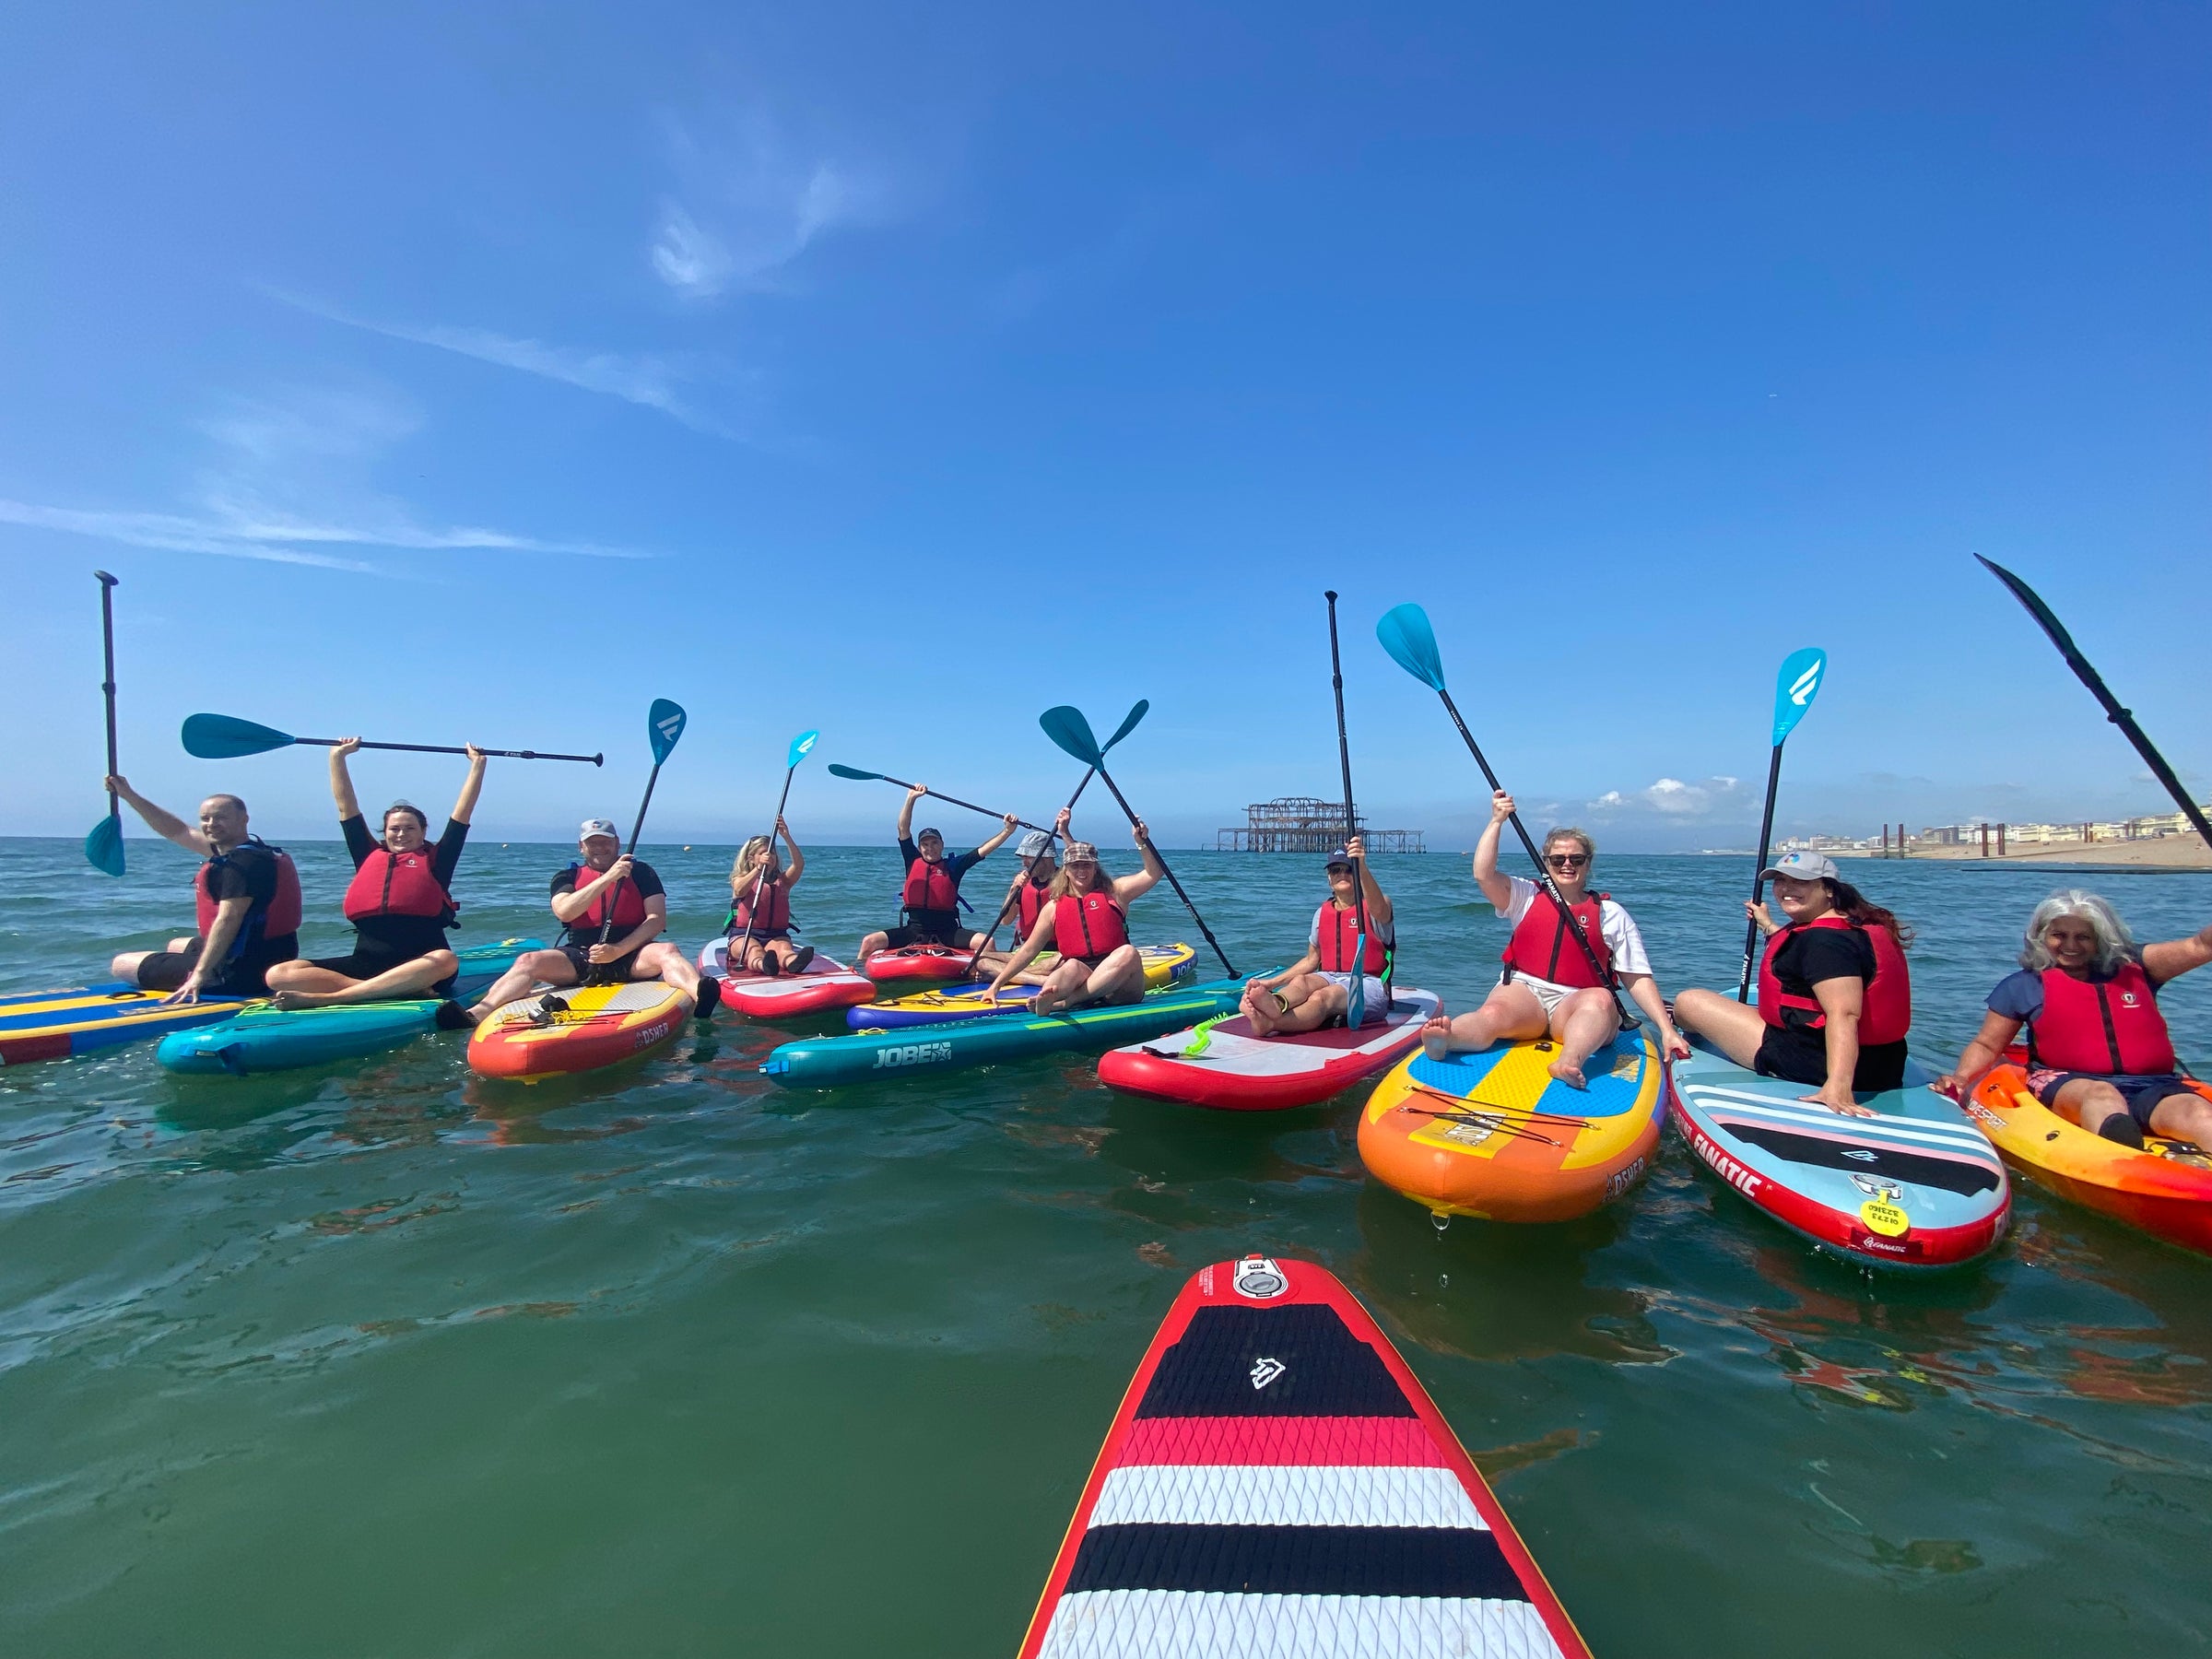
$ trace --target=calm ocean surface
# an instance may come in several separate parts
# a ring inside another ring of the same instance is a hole
[[[1497,1489],[1594,1650],[1605,1655],[2144,1654],[2202,1650],[2212,1638],[2212,1265],[2018,1184],[2014,1233],[1983,1265],[1929,1282],[1878,1280],[1815,1255],[1703,1174],[1670,1133],[1657,1172],[1611,1210],[1566,1228],[1432,1227],[1427,1213],[1365,1179],[1353,1145],[1357,1096],[1283,1115],[1213,1114],[1112,1096],[1079,1055],[818,1095],[773,1091],[754,1068],[782,1034],[722,1018],[641,1069],[533,1088],[476,1081],[450,1035],[367,1063],[245,1081],[171,1078],[144,1046],[0,1072],[0,1654],[980,1655],[1012,1653],[1120,1394],[1172,1295],[1197,1266],[1252,1249],[1317,1258],[1347,1279],[1398,1343]],[[1967,1037],[2034,900],[2062,880],[2102,885],[2144,937],[2175,936],[2212,920],[2212,876],[2067,877],[2024,870],[1865,863],[1849,872],[1918,927],[1916,1051],[1941,1064]],[[126,880],[101,878],[69,841],[0,841],[0,990],[96,982],[110,952],[188,930],[190,860],[135,835]],[[1601,857],[1600,879],[1641,923],[1664,986],[1734,984],[1747,860]],[[1490,983],[1502,935],[1457,856],[1384,861],[1400,912],[1402,976],[1465,1008]],[[1179,853],[1171,856],[1241,971],[1295,955],[1322,886],[1312,860]],[[890,847],[818,852],[794,905],[811,937],[839,954],[893,912],[897,858]],[[464,943],[549,929],[543,896],[561,850],[483,841],[463,861]],[[649,848],[690,949],[718,924],[729,850]],[[2212,972],[2166,999],[2185,1055],[2212,1065]],[[298,846],[313,918],[335,918],[342,849]],[[1140,938],[1197,938],[1164,886],[1137,908]],[[1003,853],[970,882],[980,900],[1012,867]]]

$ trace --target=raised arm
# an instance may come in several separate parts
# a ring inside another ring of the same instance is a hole
[[[330,749],[329,767],[331,789],[341,822],[363,815],[350,776],[346,759],[361,747],[361,738],[354,736],[343,739]]]
[[[1472,873],[1475,880],[1495,910],[1502,913],[1510,908],[1512,892],[1511,879],[1498,869],[1498,858],[1503,826],[1515,811],[1514,798],[1501,789],[1493,793],[1490,820],[1479,836],[1473,856]]]
[[[987,856],[1003,845],[1019,825],[1019,820],[1016,815],[1007,814],[1004,816],[1002,830],[977,847],[976,855],[979,859]]]
[[[1151,889],[1165,876],[1165,868],[1152,844],[1147,825],[1139,818],[1132,826],[1133,841],[1140,852],[1142,868],[1138,872],[1116,879],[1113,885],[1116,898],[1124,906]]]
[[[159,835],[183,849],[203,857],[211,856],[216,849],[199,830],[144,797],[135,791],[124,776],[115,773],[103,779],[103,787],[113,792],[119,799],[130,805],[146,824]]]
[[[911,785],[901,806],[897,821],[897,838],[901,841],[912,840],[912,822],[915,803],[928,793],[924,784],[918,782]]]
[[[482,786],[487,762],[487,755],[472,744],[465,746],[469,759],[469,767],[455,805],[450,815],[452,820],[465,826],[469,823]]]
[[[2149,944],[2143,948],[2142,962],[2146,972],[2155,984],[2161,984],[2212,961],[2212,924],[2184,939]]]
[[[775,824],[775,832],[781,834],[791,854],[791,862],[785,872],[784,880],[787,890],[800,880],[806,868],[806,859],[802,849],[792,836],[787,825],[780,817]]]

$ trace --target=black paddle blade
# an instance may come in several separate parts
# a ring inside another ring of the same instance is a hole
[[[1132,732],[1148,712],[1149,706],[1148,700],[1140,699],[1132,708],[1127,715],[1103,746],[1103,750],[1110,750]]]
[[[222,759],[259,754],[292,745],[293,736],[250,721],[206,712],[188,715],[182,724],[181,737],[185,752],[199,759]]]
[[[1040,718],[1040,725],[1051,740],[1072,757],[1093,768],[1102,765],[1103,754],[1083,712],[1071,705],[1060,705],[1046,711]]]
[[[882,774],[864,771],[837,763],[829,763],[827,769],[833,776],[853,781],[882,781]]]

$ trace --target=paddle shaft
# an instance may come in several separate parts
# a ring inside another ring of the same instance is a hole
[[[1622,1000],[1615,979],[1598,959],[1593,946],[1575,921],[1570,907],[1544,863],[1541,853],[1515,811],[1508,818],[1536,870],[1539,886],[1559,909],[1566,933],[1575,938],[1595,978],[1610,989],[1624,1029],[1639,1029],[1641,1022]],[[1503,788],[1461,715],[1449,691],[1439,686],[1438,694],[1471,753],[1494,793]]]
[[[1353,786],[1348,754],[1348,739],[1342,691],[1343,686],[1335,606],[1338,595],[1335,591],[1326,591],[1334,699],[1344,792],[1347,851],[1357,832]],[[1347,996],[1350,1027],[1356,1030],[1362,1022],[1364,1008],[1364,962],[1368,921],[1364,901],[1364,874],[1360,858],[1351,859],[1357,921],[1355,959],[1350,966]]]
[[[647,785],[633,824],[632,832],[623,855],[627,859],[633,855],[641,832],[642,824],[653,793],[662,762],[656,760],[651,770]],[[606,894],[606,909],[598,942],[603,947],[610,942],[619,894],[623,884],[618,881]],[[594,964],[585,982],[597,982],[597,975],[607,964]]]
[[[924,794],[943,800],[949,804],[977,812],[984,816],[1003,820],[1005,815],[968,801],[926,788]],[[888,774],[872,774],[877,778],[903,788],[912,789],[914,785],[907,781],[898,779]],[[1018,827],[1029,829],[1042,829],[1046,828],[1017,818]]]
[[[2212,848],[2212,825],[2135,719],[2110,690],[2097,670],[2081,653],[2066,629],[2028,584],[2009,571],[1977,554],[1977,559],[1999,578],[2034,618],[2078,679],[2104,708],[2108,720],[2121,730],[2207,845]]]
[[[102,688],[105,704],[106,748],[109,776],[114,775],[118,769],[118,746],[116,718],[116,686],[112,629],[112,594],[118,579],[104,571],[95,571],[101,586],[104,674]],[[112,788],[109,792],[110,818],[120,819],[119,799]]]
[[[1208,944],[1221,962],[1226,975],[1230,978],[1237,978],[1237,972],[1201,914],[1155,845],[1151,850],[1174,890],[1184,904]],[[1101,764],[1097,769],[1098,774],[1105,782],[1134,828],[1138,820],[1133,809]]]
[[[514,751],[479,748],[478,753],[489,758],[554,760],[585,762],[598,766],[604,763],[604,754],[585,755],[560,754],[529,750]],[[360,748],[437,754],[467,754],[466,747],[454,746],[435,746],[386,742],[363,741],[359,744]],[[335,747],[344,740],[296,736],[288,740],[293,746]]]
[[[752,894],[747,902],[748,914],[746,928],[739,941],[740,952],[752,938],[752,923],[757,911],[768,865],[764,863],[756,879]],[[769,836],[769,852],[772,857],[777,825],[781,823],[796,768],[795,763],[787,768],[786,779]]]
[[[1755,907],[1763,896],[1764,872],[1767,864],[1783,749],[1783,744],[1778,743],[1772,747],[1759,838],[1751,901]],[[1738,1004],[1747,1004],[1758,935],[1757,918],[1748,918],[1747,924],[1738,996]]]
[[[1018,902],[1019,887],[1010,890],[991,927],[985,935],[985,943],[982,949],[995,949],[995,933],[1015,912]],[[1063,810],[1070,813],[1098,769],[1088,768]],[[1048,836],[1048,853],[1058,840],[1056,829],[1045,831]],[[1033,876],[1035,861],[1034,857],[1026,863],[1024,880]],[[971,972],[973,969],[973,957],[982,954],[980,950],[971,954]]]

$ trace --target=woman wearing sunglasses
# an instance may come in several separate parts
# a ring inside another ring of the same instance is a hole
[[[1578,1088],[1585,1088],[1584,1063],[1620,1029],[1615,986],[1624,987],[1650,1018],[1665,1052],[1686,1055],[1688,1045],[1674,1029],[1653,978],[1640,932],[1628,912],[1606,894],[1588,891],[1594,850],[1591,837],[1576,828],[1553,829],[1545,838],[1541,853],[1548,874],[1567,905],[1567,914],[1535,881],[1499,871],[1498,857],[1502,829],[1516,809],[1512,796],[1499,790],[1474,853],[1473,875],[1485,896],[1512,928],[1501,978],[1481,1007],[1467,1015],[1430,1020],[1422,1031],[1422,1047],[1430,1058],[1487,1048],[1498,1041],[1552,1038],[1560,1051],[1547,1068],[1552,1077]]]

